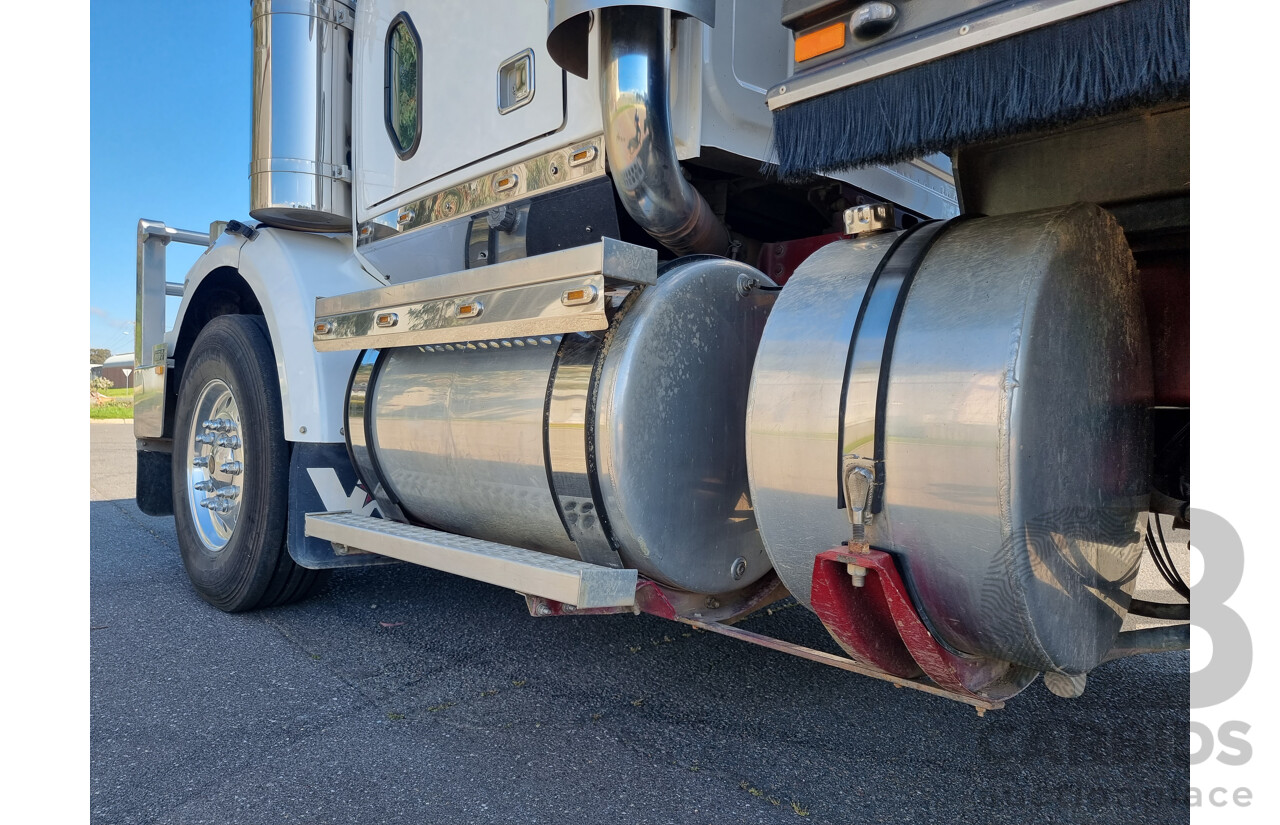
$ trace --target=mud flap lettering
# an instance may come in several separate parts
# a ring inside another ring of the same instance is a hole
[[[290,468],[288,549],[292,558],[301,566],[316,569],[395,563],[395,559],[369,554],[337,555],[330,541],[304,536],[304,514],[319,512],[347,511],[364,516],[382,516],[376,501],[360,481],[351,463],[344,444],[294,443]]]

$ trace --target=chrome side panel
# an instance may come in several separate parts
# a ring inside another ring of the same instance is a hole
[[[375,248],[425,228],[448,223],[505,204],[515,204],[537,195],[546,194],[605,175],[605,164],[601,137],[594,137],[568,146],[559,147],[541,155],[434,193],[363,222],[358,226],[357,243],[363,254],[376,261]],[[433,271],[429,266],[424,271]]]
[[[386,483],[408,514],[439,529],[497,542],[510,543],[575,559],[579,556],[559,517],[544,460],[543,433],[548,381],[559,344],[558,336],[539,343],[480,349],[475,344],[432,348],[409,347],[386,350],[368,406],[373,412],[371,449],[376,453]]]
[[[887,385],[884,508],[866,528],[870,545],[893,552],[919,608],[936,636],[956,650],[1045,669],[1083,672],[1099,663],[1119,631],[1140,557],[1149,476],[1151,373],[1146,331],[1132,259],[1115,220],[1095,206],[1079,205],[1063,209],[966,221],[945,232],[926,256],[909,291],[896,336]],[[778,302],[766,331],[753,381],[747,440],[751,480],[764,539],[784,584],[807,603],[813,556],[850,538],[849,519],[836,508],[836,412],[849,342],[848,314],[823,309],[827,301],[856,313],[861,291],[881,252],[847,240],[825,247],[797,270]],[[867,403],[850,384],[845,406]],[[808,354],[822,348],[832,351],[825,360]]]
[[[350,155],[351,145],[351,48],[354,5],[333,0],[255,0],[253,7],[254,58],[250,214],[258,220],[279,226],[315,231],[349,231],[352,223]]]

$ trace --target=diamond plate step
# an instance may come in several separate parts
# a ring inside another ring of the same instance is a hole
[[[638,576],[635,570],[610,568],[483,540],[350,513],[320,513],[305,515],[305,534],[361,550],[397,559],[583,608],[633,606]]]

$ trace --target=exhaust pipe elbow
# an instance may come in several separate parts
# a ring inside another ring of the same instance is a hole
[[[670,32],[663,9],[634,6],[599,9],[601,62],[600,83],[605,145],[611,175],[623,205],[635,221],[656,240],[678,255],[702,253],[727,255],[730,240],[727,229],[698,191],[685,179],[676,155],[669,101]]]

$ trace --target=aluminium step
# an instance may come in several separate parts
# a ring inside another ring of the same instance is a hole
[[[305,515],[305,534],[364,551],[393,558],[582,608],[634,606],[638,578],[636,570],[611,568],[488,541],[400,523],[395,521],[343,513],[310,513]]]

